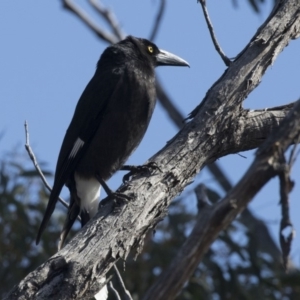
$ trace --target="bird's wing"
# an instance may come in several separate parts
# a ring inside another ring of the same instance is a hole
[[[57,163],[53,188],[51,192],[46,210],[37,236],[36,243],[38,244],[42,233],[47,225],[52,214],[55,208],[56,203],[63,186],[67,181],[72,172],[75,170],[78,161],[93,137],[98,127],[101,123],[101,117],[107,105],[112,98],[122,95],[122,83],[124,76],[120,73],[107,72],[103,71],[95,74],[88,84],[80,98],[76,107],[74,115],[65,135],[61,148]]]

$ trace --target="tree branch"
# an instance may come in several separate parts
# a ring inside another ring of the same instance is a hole
[[[260,243],[268,253],[270,253],[275,261],[280,261],[281,255],[279,248],[270,235],[267,226],[261,220],[254,216],[247,207],[242,213],[242,218],[240,218],[240,222],[246,226],[251,232],[255,232]],[[244,137],[249,139],[243,142],[247,145],[252,141],[257,141],[251,145],[255,148],[267,137],[270,132],[276,128],[282,118],[285,116],[286,112],[281,112],[282,116],[274,112],[277,119],[271,118],[273,122],[271,125],[266,122],[251,122],[251,116],[252,112],[248,110],[249,116],[244,118],[246,123],[244,127],[248,128],[254,135],[243,134]],[[156,88],[159,101],[166,111],[171,119],[179,129],[184,125],[183,121],[184,117],[174,105],[172,101],[162,88],[159,82],[157,82]],[[226,193],[233,187],[216,161],[215,162],[205,165]],[[294,103],[269,109],[259,110],[253,111],[254,116],[258,112],[264,112],[272,110],[276,111],[279,110],[286,110],[290,109]],[[235,137],[235,132],[229,132],[228,136]],[[262,126],[257,126],[254,128],[255,123],[258,124],[262,124]],[[241,148],[235,152],[244,151]],[[236,145],[232,145],[231,152],[233,149]],[[243,146],[242,141],[240,141],[240,146]],[[235,140],[233,138],[232,141],[235,144]],[[264,132],[263,136],[260,132]],[[258,114],[258,120],[259,118],[260,114]],[[260,138],[257,137],[261,134]],[[247,150],[251,149],[250,146]]]
[[[160,4],[157,15],[154,22],[153,28],[150,35],[149,39],[150,41],[154,41],[159,30],[159,28],[161,24],[165,10],[166,4],[166,0],[160,0]]]
[[[300,130],[300,101],[298,101],[295,107],[289,114],[282,123],[278,131],[273,133],[257,152],[256,157],[254,161],[246,173],[233,189],[219,202],[212,206],[205,205],[197,216],[197,220],[193,230],[185,242],[168,268],[159,277],[156,282],[147,292],[142,300],[158,300],[173,299],[179,293],[187,279],[192,275],[209,247],[221,230],[226,228],[247,205],[257,193],[271,178],[280,174],[285,167],[282,156],[289,146],[299,134]]]
[[[107,23],[111,28],[112,29],[115,36],[116,36],[118,40],[121,40],[125,38],[125,34],[122,31],[113,13],[108,9],[102,6],[98,0],[91,0],[89,1],[92,6]]]
[[[278,127],[280,123],[289,112],[294,103],[291,103],[286,105],[262,110],[246,110],[240,109],[236,114],[231,122],[230,126],[219,132],[219,140],[221,141],[226,140],[225,145],[220,147],[220,151],[217,152],[217,157],[211,157],[212,161],[214,161],[222,156],[258,148],[264,140],[269,136],[272,131]]]
[[[268,22],[264,24],[240,56],[230,66],[216,83],[210,88],[201,104],[190,115],[191,120],[164,148],[151,158],[163,171],[148,175],[143,174],[134,176],[131,181],[121,187],[118,191],[132,196],[132,200],[117,207],[111,201],[107,201],[92,220],[60,251],[29,275],[9,293],[6,299],[22,299],[21,296],[27,295],[27,299],[86,299],[100,289],[98,282],[119,258],[126,259],[131,248],[135,245],[137,252],[141,251],[145,234],[165,216],[171,200],[183,190],[200,170],[217,155],[221,144],[228,141],[220,139],[220,133],[230,128],[232,123],[239,116],[241,103],[259,83],[268,66],[272,64],[277,56],[288,43],[300,33],[300,11],[298,7],[298,0],[287,0],[282,2]],[[244,208],[258,190],[274,173],[275,165],[267,158],[286,149],[293,137],[295,124],[300,122],[299,114],[288,128],[280,126],[276,133],[276,143],[272,140],[267,140],[257,154],[258,158],[236,188],[222,201],[209,222],[215,226],[209,228],[204,223],[202,230],[204,234],[202,241],[207,248],[220,231]],[[247,196],[238,202],[236,197],[245,193]],[[250,178],[255,184],[246,185]],[[294,119],[294,109],[289,119]],[[280,140],[283,135],[285,140]]]
[[[114,265],[114,269],[117,276],[118,281],[125,295],[126,299],[127,300],[133,300],[131,295],[129,291],[126,288],[124,282],[120,273],[117,267],[115,266],[117,265]]]
[[[206,0],[198,0],[198,2],[200,2],[203,12],[208,28],[214,45],[216,50],[222,59],[226,66],[228,66],[231,64],[231,60],[225,55],[220,45],[219,44],[215,35],[213,27],[209,17],[208,11],[206,5]]]
[[[63,6],[71,12],[78,16],[80,20],[82,20],[98,37],[105,41],[109,43],[114,43],[118,42],[118,38],[114,35],[110,34],[104,30],[95,23],[89,17],[83,9],[82,9],[78,6],[71,0],[62,0]]]
[[[40,167],[38,163],[34,153],[30,145],[29,138],[28,124],[26,120],[24,125],[25,129],[25,140],[26,140],[25,144],[25,148],[32,162],[42,181],[47,190],[51,192],[52,189],[51,188]],[[67,202],[63,199],[60,197],[58,197],[59,202],[66,208],[70,207],[69,206]],[[80,216],[77,217],[79,221],[81,220]]]
[[[282,251],[283,263],[284,268],[287,272],[288,266],[288,260],[290,252],[292,241],[294,237],[295,233],[292,222],[291,223],[290,217],[289,194],[292,190],[294,186],[294,182],[291,180],[290,176],[292,167],[295,161],[296,151],[299,142],[300,136],[298,136],[295,144],[291,152],[288,164],[286,162],[284,157],[285,167],[279,175],[280,185],[280,196],[281,214],[281,218],[279,234],[280,243]]]

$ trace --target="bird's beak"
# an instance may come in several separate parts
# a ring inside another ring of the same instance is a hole
[[[178,56],[175,55],[171,53],[161,49],[159,49],[159,53],[156,56],[157,67],[158,66],[168,65],[173,66],[186,66],[190,67],[187,61],[184,60]]]

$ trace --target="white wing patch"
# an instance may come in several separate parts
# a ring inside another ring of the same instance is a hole
[[[74,158],[78,152],[83,146],[86,143],[78,137],[74,144],[74,145],[71,152],[69,156],[69,159]]]

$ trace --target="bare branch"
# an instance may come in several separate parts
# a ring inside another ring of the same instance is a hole
[[[102,6],[98,0],[89,0],[89,1],[92,6],[103,18],[112,29],[115,35],[118,39],[119,40],[121,40],[125,38],[125,34],[122,32],[121,28],[118,23],[115,16],[112,11]]]
[[[25,144],[25,148],[32,162],[42,181],[50,193],[52,189],[48,183],[41,169],[40,168],[34,153],[31,148],[29,141],[29,137],[28,124],[26,120],[24,125],[25,129],[25,136],[26,140]],[[69,206],[67,202],[63,199],[60,196],[58,199],[65,208],[68,208]],[[79,222],[81,220],[79,216],[78,218]]]
[[[275,118],[270,119],[274,122],[269,125],[262,121],[264,119],[269,119],[269,116],[261,117],[261,121],[258,115],[258,120],[251,120],[253,113],[256,117],[256,112],[264,111],[288,110],[293,107],[294,103],[282,106],[274,107],[269,109],[252,111],[253,112],[248,111],[249,115],[248,120],[245,121],[250,123],[244,127],[251,129],[252,127],[252,133],[254,136],[249,135],[249,133],[242,135],[250,140],[256,140],[257,144],[252,146],[256,148],[268,135],[279,123],[286,114],[284,111],[282,115],[278,114],[274,116]],[[256,232],[258,239],[268,253],[272,253],[273,260],[280,262],[281,253],[277,245],[272,238],[265,224],[261,220],[254,216],[247,207],[242,213],[242,218],[239,220],[253,232]],[[170,118],[180,130],[183,125],[184,118],[180,111],[176,108],[172,101],[161,86],[160,82],[158,80],[156,88],[158,98],[160,103],[167,112]],[[226,193],[233,187],[216,161],[205,165]],[[258,138],[258,132],[263,132],[265,135]],[[248,140],[240,143],[244,145],[249,144]],[[228,134],[234,138],[236,134],[232,132]],[[257,133],[255,135],[253,129],[256,129]],[[232,148],[237,147],[232,145]],[[244,151],[241,148],[240,151]],[[261,124],[261,126],[257,125]]]
[[[228,66],[231,64],[231,61],[224,53],[216,38],[212,24],[209,17],[206,5],[206,0],[198,0],[198,2],[200,2],[204,15],[209,31],[214,45],[216,50],[219,54],[227,67]]]
[[[285,271],[288,267],[288,259],[291,248],[291,244],[294,236],[294,229],[292,223],[290,219],[289,208],[289,194],[294,186],[294,182],[290,178],[290,171],[288,166],[285,162],[285,159],[283,155],[282,159],[283,169],[280,173],[279,177],[280,181],[280,198],[281,212],[282,216],[281,218],[279,235],[282,252],[283,264]]]
[[[20,284],[15,286],[5,299],[16,299],[25,294],[31,296],[30,299],[46,299],[50,297],[57,299],[83,299],[89,295],[100,278],[102,278],[119,258],[126,259],[132,247],[141,248],[147,231],[152,229],[166,214],[170,201],[188,185],[202,168],[215,157],[222,146],[226,147],[227,140],[219,133],[230,128],[233,121],[238,122],[242,102],[259,83],[266,70],[274,61],[280,52],[300,31],[300,12],[298,8],[298,0],[287,0],[281,2],[274,15],[259,31],[237,60],[233,62],[217,82],[210,88],[201,104],[193,111],[192,118],[168,144],[150,159],[164,171],[148,175],[144,174],[133,176],[132,180],[119,188],[119,192],[132,196],[132,200],[117,207],[108,201],[91,221],[87,223],[65,247],[36,270],[30,273]],[[217,206],[213,206],[213,212],[210,219],[202,226],[203,236],[201,243],[201,257],[220,231],[228,225],[237,214],[241,212],[250,200],[257,192],[278,170],[278,153],[283,153],[295,136],[295,131],[300,127],[299,102],[287,118],[285,124],[272,133],[273,139],[267,139],[258,152],[255,162],[236,187]],[[188,274],[199,262],[191,259],[182,271],[181,282],[186,282]],[[59,259],[66,262],[64,267],[55,269],[55,273],[51,272],[53,261]],[[177,293],[183,285],[176,284],[176,289],[172,288],[172,292]],[[169,295],[163,299],[175,298]]]
[[[284,166],[279,176],[280,184],[280,196],[281,214],[281,218],[279,234],[279,238],[282,251],[283,265],[286,272],[288,268],[288,260],[291,248],[292,240],[294,239],[295,231],[292,223],[290,217],[289,195],[292,190],[294,186],[294,181],[291,180],[290,176],[292,167],[295,161],[296,150],[300,139],[300,135],[296,138],[296,142],[291,151],[288,164],[287,164],[284,155],[282,158],[283,164]]]
[[[226,140],[226,146],[221,148],[218,155],[224,156],[230,154],[254,149],[260,146],[263,141],[267,138],[274,129],[276,129],[289,112],[290,107],[293,107],[294,103],[293,103],[282,106],[261,110],[249,110],[239,109],[235,116],[236,120],[232,120],[231,124],[219,132],[219,137],[224,140]],[[212,162],[217,158],[212,155]]]
[[[233,189],[219,202],[212,206],[205,206],[198,215],[196,223],[192,232],[183,245],[170,265],[159,277],[156,282],[147,292],[142,300],[152,300],[173,299],[179,293],[187,279],[191,276],[200,262],[203,256],[220,231],[228,226],[234,219],[247,205],[265,184],[273,177],[279,174],[284,166],[282,156],[289,146],[299,134],[300,130],[300,100],[282,123],[278,131],[273,133],[260,148],[257,153],[256,158],[246,173]]]
[[[155,19],[152,31],[149,38],[150,41],[154,41],[159,30],[163,17],[165,11],[166,1],[167,0],[160,0],[160,5],[158,10],[157,15]]]
[[[114,269],[117,276],[119,282],[126,296],[126,299],[128,300],[132,300],[132,298],[130,292],[127,290],[121,275],[116,265],[114,265]]]
[[[119,40],[118,39],[115,35],[112,35],[107,32],[93,22],[86,12],[78,6],[71,0],[62,0],[63,6],[71,12],[78,16],[80,20],[82,20],[93,32],[97,34],[98,37],[105,41],[109,43],[115,43]]]
[[[290,171],[292,167],[296,160],[296,156],[300,153],[296,151],[298,150],[297,149],[300,141],[300,135],[296,140],[296,141],[293,147],[289,158],[288,165],[290,169]]]
[[[115,297],[117,300],[121,300],[120,296],[119,296],[118,292],[114,287],[111,281],[110,281],[108,285],[111,290],[115,296]]]

